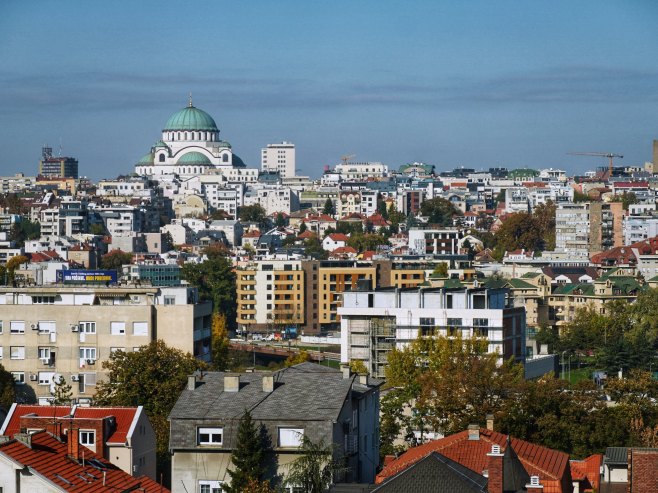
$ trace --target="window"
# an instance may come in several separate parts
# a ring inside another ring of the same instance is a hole
[[[164,305],[175,305],[175,296],[164,296]]]
[[[23,334],[25,331],[25,322],[23,321],[10,321],[10,333],[15,334]]]
[[[95,446],[95,431],[91,430],[80,430],[79,435],[79,443],[86,446]]]
[[[461,326],[462,324],[462,319],[460,318],[448,318],[447,321],[447,325],[450,326]]]
[[[38,350],[38,358],[47,364],[47,363],[50,359],[50,347],[39,347]]]
[[[3,321],[0,321],[0,334],[4,333],[3,332]]]
[[[125,322],[112,322],[110,323],[111,335],[124,335],[125,333]]]
[[[50,385],[53,380],[54,376],[54,372],[39,372],[38,375],[38,384],[41,385]]]
[[[25,359],[25,347],[23,346],[11,346],[10,349],[10,359],[21,360]]]
[[[198,445],[222,445],[223,437],[223,428],[215,427],[199,427],[197,430],[197,441]]]
[[[97,358],[97,348],[93,347],[80,347],[79,352],[81,361],[82,360],[88,360],[95,361]]]
[[[94,334],[96,333],[96,322],[79,322],[79,330],[81,333]]]
[[[116,352],[117,351],[124,351],[125,353],[125,348],[123,347],[111,347],[110,350],[110,354],[112,354]]]
[[[39,321],[38,324],[38,329],[39,333],[45,334],[46,333],[55,333],[56,331],[56,325],[55,321]]]
[[[423,326],[434,326],[435,324],[435,319],[433,318],[420,318],[420,325]]]
[[[3,357],[3,348],[4,347],[0,346],[0,361]]]
[[[222,481],[208,480],[199,480],[199,493],[223,493],[222,485]]]
[[[300,447],[302,443],[304,434],[304,428],[279,428],[278,432],[279,446],[282,447]]]
[[[148,323],[146,322],[133,322],[133,335],[138,336],[147,336],[148,334]]]
[[[32,296],[32,300],[33,304],[54,304],[55,302],[55,296]]]
[[[13,376],[16,383],[17,384],[24,384],[25,382],[25,373],[23,372],[11,372],[12,376]]]

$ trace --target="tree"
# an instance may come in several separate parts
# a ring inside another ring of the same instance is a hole
[[[322,244],[317,236],[313,235],[314,236],[308,238],[304,240],[304,248],[306,255],[307,255],[315,259],[325,260],[328,256],[328,252],[323,249]]]
[[[40,223],[31,221],[28,219],[22,218],[22,220],[13,224],[10,231],[9,239],[16,242],[18,246],[24,246],[26,240],[32,240],[40,237]]]
[[[238,213],[239,221],[247,223],[256,223],[260,226],[266,225],[267,221],[267,215],[265,209],[258,203],[253,205],[243,206],[239,208]]]
[[[302,222],[299,228],[299,234],[300,234],[304,233],[307,229],[307,225],[304,223],[306,222]]]
[[[347,245],[352,247],[359,252],[362,252],[370,250],[375,250],[382,245],[388,245],[388,241],[386,237],[380,234],[372,233],[354,233],[348,238]]]
[[[7,410],[9,409],[16,400],[15,386],[16,382],[12,374],[5,370],[4,366],[0,364],[0,406]]]
[[[121,271],[123,265],[130,264],[132,261],[132,254],[130,253],[124,252],[118,249],[115,249],[101,257],[101,266],[103,269]]]
[[[440,278],[448,278],[449,276],[448,265],[446,262],[441,262],[437,263],[432,273],[432,276],[436,276]]]
[[[544,243],[544,238],[542,233],[532,215],[528,213],[515,213],[508,216],[497,231],[495,235],[498,247],[507,251],[511,251],[519,249],[534,250],[542,250]]]
[[[281,228],[285,227],[286,225],[286,220],[283,214],[281,213],[277,213],[276,215],[276,219],[275,223],[276,227]]]
[[[422,202],[420,209],[420,215],[427,217],[430,224],[435,224],[441,226],[453,226],[453,218],[462,214],[450,201],[439,197]]]
[[[273,489],[270,485],[270,481],[265,481],[249,480],[245,487],[243,491],[245,493],[277,493],[277,490]]]
[[[286,483],[301,488],[304,493],[323,493],[327,491],[332,482],[333,477],[344,472],[345,468],[341,465],[341,461],[335,457],[335,452],[333,444],[328,444],[321,440],[317,442],[313,442],[306,436],[302,436],[302,444],[299,450],[301,456],[296,459],[290,464],[288,474],[286,477]]]
[[[95,223],[90,225],[89,232],[94,235],[102,236],[108,233],[103,223]]]
[[[208,258],[212,260],[216,259],[220,257],[224,258],[230,255],[230,251],[228,247],[224,243],[220,242],[216,242],[211,244],[210,244],[203,249],[203,254],[205,254]]]
[[[24,255],[16,255],[8,260],[5,266],[5,274],[8,279],[9,285],[13,284],[15,277],[15,271],[23,264],[29,263],[29,258]],[[4,281],[4,275],[3,277],[3,283]]]
[[[227,322],[225,314],[217,312],[214,312],[212,316],[211,334],[212,362],[213,370],[218,371],[227,371],[229,364],[229,349],[230,343],[227,326]]]
[[[327,198],[324,205],[322,212],[324,214],[332,216],[336,213],[333,201],[332,202],[331,198]]]
[[[362,374],[368,374],[370,373],[362,360],[358,360],[352,359],[349,364],[350,369],[351,373]]]
[[[226,490],[230,493],[242,493],[250,482],[261,480],[265,472],[266,468],[264,461],[265,457],[264,436],[264,428],[259,428],[253,420],[250,412],[246,409],[240,420],[237,432],[236,441],[236,446],[231,455],[231,460],[235,468],[228,471],[231,478],[230,486]]]
[[[300,350],[300,351],[292,354],[286,359],[284,363],[286,368],[295,365],[309,361],[310,361],[310,354],[304,350]]]
[[[403,349],[393,349],[388,358],[388,365],[385,370],[388,384],[402,388],[406,395],[415,398],[414,406],[418,414],[423,417],[424,422],[436,430],[447,434],[465,429],[471,423],[482,422],[487,414],[494,413],[499,409],[501,401],[523,381],[523,367],[512,360],[505,361],[498,367],[498,353],[488,353],[488,341],[476,337],[462,338],[459,331],[456,336],[449,338],[441,336],[429,337],[419,337]]]
[[[213,310],[224,314],[229,325],[229,329],[233,328],[236,322],[236,280],[232,265],[225,257],[218,256],[207,260],[200,264],[185,263],[181,271],[181,277],[198,288],[200,299],[204,301],[213,301]]]
[[[612,198],[611,202],[622,202],[622,206],[624,210],[628,210],[630,205],[638,203],[638,198],[634,192],[628,192],[624,191],[622,195],[616,195]]]
[[[190,354],[168,346],[160,339],[131,352],[117,351],[111,353],[109,359],[103,362],[103,369],[107,371],[107,377],[96,385],[95,401],[99,406],[135,406],[142,405],[155,431],[158,473],[162,473],[168,476],[170,470],[169,441],[169,424],[167,418],[187,381],[187,377],[196,371],[206,368],[206,364]]]
[[[54,388],[50,395],[53,397],[52,405],[70,405],[72,398],[72,387],[67,381],[64,376],[60,375],[59,379],[54,382]]]

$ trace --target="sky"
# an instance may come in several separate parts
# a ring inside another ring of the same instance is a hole
[[[554,167],[577,173],[608,164],[603,157],[570,156],[568,152],[610,152],[624,155],[619,165],[641,165],[652,158],[652,141],[658,137],[658,2],[651,0],[420,1],[396,2],[387,0],[171,1],[1,0],[0,15],[0,176],[19,172],[35,175],[43,144],[79,159],[80,173],[95,180],[129,173],[156,140],[169,116],[186,105],[191,91],[195,106],[208,112],[217,121],[221,136],[250,167],[260,167],[260,149],[269,143],[289,141],[296,145],[298,173],[318,177],[324,166],[338,164],[342,155],[355,155],[353,161],[380,161],[395,169],[407,162],[419,161],[436,165],[438,172],[463,167]]]

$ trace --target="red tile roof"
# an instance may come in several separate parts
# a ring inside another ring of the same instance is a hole
[[[313,232],[309,230],[307,230],[297,236],[297,238],[304,239],[316,237],[317,235]]]
[[[581,487],[580,491],[586,493],[594,491],[599,491],[600,485],[600,469],[603,459],[603,454],[595,454],[581,461],[571,460],[570,465],[572,477],[573,480],[580,482]]]
[[[71,415],[75,418],[85,418],[100,419],[111,416],[115,418],[116,427],[113,433],[107,438],[106,443],[125,443],[133,423],[138,417],[141,410],[137,407],[92,407],[46,406],[14,404],[10,409],[1,430],[4,436],[12,436],[16,433],[20,432],[20,418],[24,416],[31,415],[43,417],[62,417]]]
[[[340,233],[333,233],[327,236],[334,242],[340,241],[347,242],[350,238],[344,234]]]
[[[348,246],[343,246],[345,247],[338,247],[330,253],[335,254],[356,254],[357,250],[352,247]]]
[[[43,431],[31,434],[31,447],[21,441],[13,440],[0,445],[0,454],[10,458],[24,467],[34,472],[44,480],[64,491],[71,492],[100,493],[122,491],[142,491],[147,493],[170,492],[154,481],[144,476],[135,478],[81,445],[80,450],[84,455],[84,460],[75,460],[69,457],[67,444],[57,439],[47,432]]]
[[[383,468],[376,478],[378,484],[388,478],[401,472],[433,452],[437,452],[481,475],[488,466],[488,458],[487,454],[491,452],[492,445],[496,444],[500,446],[502,451],[506,450],[508,436],[494,431],[480,428],[479,433],[479,440],[468,440],[468,430],[412,448]],[[571,485],[571,475],[569,465],[569,456],[565,453],[547,448],[514,438],[510,437],[512,446],[523,466],[530,476],[537,475],[544,486],[544,493],[565,493],[572,490],[566,488]]]

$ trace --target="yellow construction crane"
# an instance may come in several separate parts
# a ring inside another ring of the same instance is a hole
[[[350,154],[352,155],[344,155],[340,158],[344,165],[347,165],[350,159],[354,158],[357,155],[353,154]]]
[[[608,178],[612,178],[613,166],[613,158],[623,158],[623,155],[613,153],[593,152],[570,152],[566,154],[573,155],[593,156],[598,157],[604,157],[609,159],[609,173]]]

